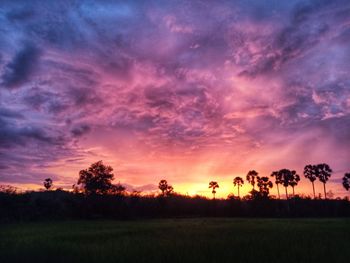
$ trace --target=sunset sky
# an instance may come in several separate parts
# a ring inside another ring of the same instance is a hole
[[[254,169],[267,177],[272,171],[283,168],[294,169],[303,177],[295,193],[312,194],[311,183],[301,175],[306,164],[328,163],[334,172],[327,186],[336,196],[344,196],[346,192],[341,185],[341,178],[350,168],[350,1],[217,0],[73,1],[12,1],[2,0],[0,4],[0,184],[9,184],[25,189],[41,189],[43,178],[52,177],[55,187],[70,188],[77,180],[79,171],[99,160],[114,167],[116,181],[136,189],[147,191],[154,190],[160,179],[166,179],[180,193],[211,195],[207,184],[212,180],[218,181],[217,197],[225,197],[234,190],[232,181],[235,176],[245,176],[249,170]],[[316,193],[323,193],[322,183],[316,182]],[[251,187],[246,184],[240,192],[247,194]]]

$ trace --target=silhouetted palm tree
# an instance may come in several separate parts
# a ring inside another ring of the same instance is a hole
[[[43,183],[43,184],[47,191],[48,190],[52,187],[53,182],[51,178],[46,178]]]
[[[259,177],[258,175],[257,180],[257,185],[259,188],[259,193],[261,197],[266,198],[269,196],[269,189],[273,187],[273,183],[270,181],[268,177]]]
[[[310,180],[312,184],[313,190],[314,200],[316,197],[315,192],[314,181],[317,179],[316,174],[317,170],[317,166],[315,165],[306,165],[304,168],[304,174],[305,178],[306,178]]]
[[[293,192],[293,198],[295,195],[295,189],[294,189],[296,185],[297,185],[300,180],[300,176],[296,173],[297,172],[293,170],[292,172],[291,170],[291,178],[289,184],[292,188]]]
[[[342,183],[344,188],[348,191],[350,188],[350,173],[345,173],[344,178],[343,176],[343,181]]]
[[[279,175],[280,176],[282,185],[285,187],[286,199],[288,199],[288,191],[287,189],[289,185],[290,187],[290,183],[293,179],[293,176],[292,171],[291,171],[287,169],[280,169],[282,170],[278,171]]]
[[[331,175],[332,171],[328,164],[322,163],[323,164],[318,164],[316,170],[316,177],[322,182],[324,187],[324,191],[325,199],[327,199],[326,188],[326,183]]]
[[[235,177],[233,181],[234,186],[238,185],[237,186],[238,192],[238,196],[240,199],[240,190],[239,190],[240,188],[244,183],[243,179],[240,177]]]
[[[253,190],[255,190],[255,186],[257,175],[258,177],[258,172],[254,171],[256,170],[251,170],[251,172],[250,170],[246,176],[246,180],[253,186]]]
[[[212,188],[213,199],[215,199],[216,190],[214,189],[219,188],[219,186],[217,182],[216,181],[212,181],[210,182],[209,183],[209,188]]]
[[[270,174],[272,175],[270,176],[275,178],[275,183],[277,187],[278,197],[280,200],[279,184],[283,184],[282,183],[281,177],[278,171],[274,171]]]

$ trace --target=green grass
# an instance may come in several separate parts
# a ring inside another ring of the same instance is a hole
[[[309,262],[350,262],[349,252],[350,246],[350,219],[207,219],[168,219],[166,220],[132,221],[125,222],[115,221],[80,221],[37,223],[9,224],[0,227],[0,262],[149,262],[203,262],[270,262]]]

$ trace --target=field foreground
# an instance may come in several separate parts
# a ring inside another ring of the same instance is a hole
[[[179,219],[167,219],[165,220],[133,221],[122,222],[118,221],[75,221],[40,223],[9,224],[0,226],[0,262],[153,262],[259,262],[349,262],[350,226],[350,219]]]

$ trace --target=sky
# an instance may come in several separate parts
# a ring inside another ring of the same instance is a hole
[[[100,160],[114,168],[115,181],[127,185],[129,189],[148,191],[155,190],[160,179],[166,179],[179,193],[209,195],[208,183],[212,180],[218,181],[217,197],[225,197],[234,190],[232,181],[235,176],[245,177],[248,171],[254,169],[262,176],[269,176],[272,171],[284,168],[295,170],[303,177],[295,192],[299,194],[312,194],[311,183],[302,176],[305,164],[329,163],[334,172],[326,187],[338,197],[347,194],[340,184],[343,174],[350,171],[350,1],[250,0],[188,0],[107,1],[103,0],[71,1],[2,0],[0,4],[0,184],[9,184],[25,189],[40,189],[44,179],[51,176],[55,187],[70,188],[77,181],[79,171]],[[240,193],[247,194],[251,187],[246,182]],[[322,183],[316,182],[316,193],[323,193]]]

